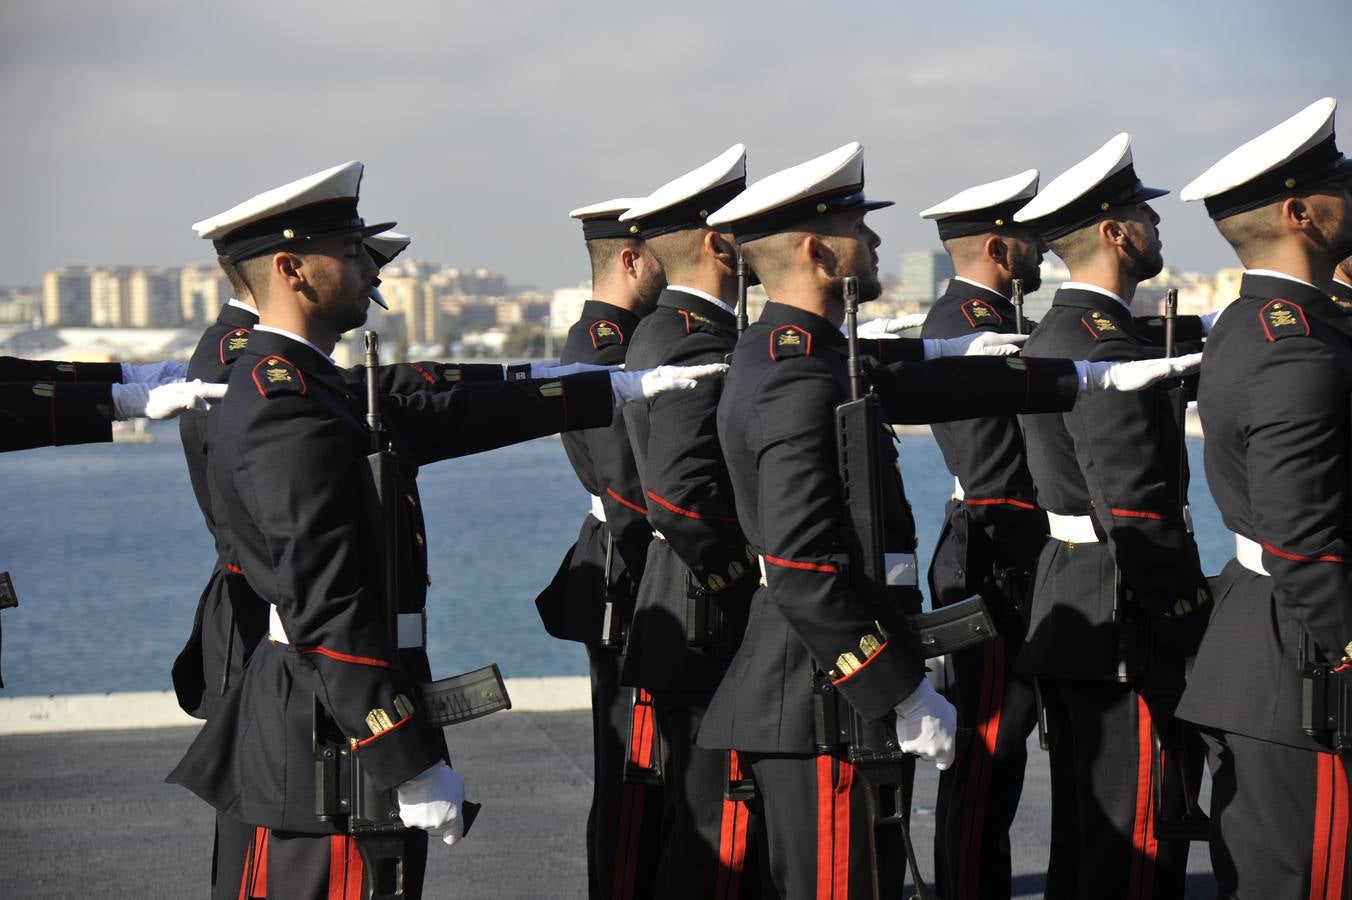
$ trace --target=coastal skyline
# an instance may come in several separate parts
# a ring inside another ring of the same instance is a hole
[[[702,12],[641,10],[619,4],[525,3],[502,7],[414,0],[385,15],[347,1],[275,5],[249,0],[220,8],[146,0],[107,5],[81,0],[57,6],[9,5],[0,12],[0,85],[8,117],[2,181],[9,211],[0,227],[0,284],[37,284],[43,272],[79,259],[95,266],[140,259],[175,266],[212,259],[188,225],[263,190],[348,158],[367,163],[362,206],[369,221],[395,219],[414,238],[413,253],[469,260],[543,288],[587,277],[579,232],[566,210],[611,196],[641,195],[737,142],[746,142],[751,181],[853,139],[865,143],[869,193],[898,203],[869,217],[882,239],[883,270],[893,272],[903,248],[938,248],[937,235],[916,211],[960,189],[1036,165],[1045,183],[1119,131],[1131,131],[1137,169],[1144,181],[1176,192],[1157,201],[1166,260],[1175,269],[1212,271],[1236,264],[1199,204],[1182,204],[1176,190],[1225,153],[1319,97],[1346,91],[1352,71],[1344,46],[1352,11],[1332,0],[1287,7],[1257,3],[1135,4],[1130,15],[1088,15],[1082,5],[1057,2],[1015,8],[984,2],[932,9],[869,1],[830,8],[804,2],[754,3]]]

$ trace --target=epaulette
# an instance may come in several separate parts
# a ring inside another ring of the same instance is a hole
[[[707,317],[695,312],[683,309],[679,311],[685,321],[686,330],[687,334],[691,333],[696,330],[706,329],[707,330],[716,330],[716,325]]]
[[[261,395],[271,397],[287,394],[305,395],[308,389],[300,370],[287,360],[279,356],[268,356],[255,366],[252,373],[253,380]]]
[[[594,348],[598,350],[605,346],[622,345],[625,340],[624,336],[618,325],[608,320],[598,320],[589,327],[589,335]]]
[[[810,356],[811,352],[812,335],[800,327],[792,325],[781,325],[770,332],[769,349],[771,360],[778,361],[789,358]]]
[[[979,298],[972,298],[962,304],[961,309],[971,328],[996,327],[1002,324],[1003,318],[990,304]]]
[[[1093,310],[1083,316],[1081,321],[1096,341],[1126,339],[1127,335],[1109,316],[1098,310]]]
[[[219,350],[219,359],[222,364],[230,364],[247,349],[250,334],[250,330],[246,328],[236,328],[224,335],[220,341]]]
[[[1310,335],[1310,328],[1303,309],[1298,305],[1290,301],[1282,299],[1273,299],[1260,310],[1259,317],[1268,341],[1273,342],[1285,337]]]

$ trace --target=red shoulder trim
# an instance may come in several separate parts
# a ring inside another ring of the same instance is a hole
[[[1276,298],[1264,305],[1258,315],[1268,341],[1273,342],[1283,336],[1310,336],[1310,328],[1303,309],[1297,304],[1283,298]]]
[[[232,343],[243,338],[247,347],[247,338],[252,333],[250,329],[241,327],[234,329],[222,336],[219,346],[219,350],[218,357],[221,364],[226,364],[231,361],[226,358],[227,349],[231,350],[242,351],[245,347],[227,347],[227,343]]]
[[[972,298],[962,304],[961,309],[970,326],[974,328],[983,326],[988,323],[990,318],[994,317],[994,324],[999,325],[1004,321],[1001,315],[987,302],[979,298]]]
[[[256,364],[251,374],[257,389],[262,396],[270,396],[264,385],[259,379],[259,370],[265,366],[276,366],[278,362],[283,363],[293,371],[299,381],[299,390],[295,392],[302,396],[307,393],[308,387],[299,368],[285,358],[277,355],[269,355]]]
[[[769,353],[772,360],[779,361],[780,359],[811,355],[812,339],[811,333],[797,326],[789,324],[773,328],[769,335]]]
[[[617,324],[609,320],[601,320],[594,322],[587,330],[594,349],[613,344],[621,345],[625,344],[625,336]],[[617,340],[610,340],[613,336]]]

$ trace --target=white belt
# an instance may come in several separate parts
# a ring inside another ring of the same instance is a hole
[[[954,488],[952,496],[953,500],[961,501],[965,499],[965,491],[959,479],[955,475],[954,480]]]
[[[1260,544],[1237,533],[1235,537],[1236,551],[1236,558],[1240,564],[1253,573],[1266,576],[1271,575],[1265,568],[1262,561],[1262,548]]]
[[[1069,545],[1096,543],[1100,541],[1094,530],[1092,517],[1087,515],[1079,516],[1062,515],[1049,512],[1047,514],[1050,536]]]
[[[884,558],[884,566],[886,574],[886,584],[892,586],[918,586],[918,577],[917,556],[912,553],[885,553]],[[763,585],[766,581],[766,564],[763,556],[757,556]]]
[[[590,514],[600,522],[605,524],[607,520],[605,510],[600,497],[595,495],[590,495]]]
[[[422,648],[425,643],[425,612],[401,613],[397,615],[398,647],[402,649]],[[290,644],[276,605],[270,605],[269,631],[270,639],[277,643]]]

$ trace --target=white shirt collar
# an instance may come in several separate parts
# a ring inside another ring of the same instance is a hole
[[[1002,297],[1009,299],[1006,295],[994,288],[964,276],[955,275],[952,280],[963,282],[978,287]]]
[[[1119,295],[1105,288],[1093,284],[1074,281],[1066,281],[1061,286],[1062,289],[1067,289],[1084,290],[1098,293],[1114,299],[1130,312],[1130,304]]]
[[[272,326],[260,324],[254,327],[254,331],[271,332],[287,337],[312,349],[331,363],[337,365],[332,357],[323,351],[310,341],[292,332]]]
[[[237,308],[245,311],[258,318],[258,312],[256,308],[245,303],[233,297],[227,301],[227,306]]]
[[[1287,274],[1273,270],[1265,269],[1245,269],[1245,275],[1249,274],[1288,280],[1311,288],[1322,293],[1315,285],[1303,280]]]
[[[712,295],[700,290],[687,286],[670,284],[666,287],[670,290],[682,291],[693,295],[705,300],[713,304],[731,315],[736,315],[734,308],[728,304]]]

